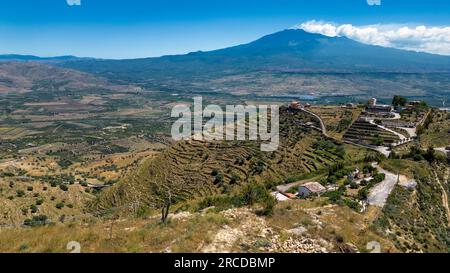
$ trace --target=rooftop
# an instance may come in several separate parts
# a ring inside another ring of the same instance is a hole
[[[326,188],[319,183],[317,182],[309,182],[302,185],[300,185],[306,188],[312,192],[317,193],[326,191]]]

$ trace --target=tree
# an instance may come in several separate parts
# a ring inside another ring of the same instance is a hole
[[[361,188],[358,192],[358,197],[360,200],[364,200],[367,199],[369,191],[367,188]]]
[[[151,183],[150,191],[152,192],[152,196],[156,197],[154,198],[155,203],[155,207],[161,209],[161,222],[166,223],[168,219],[169,212],[173,201],[172,191],[169,183],[168,185],[167,173],[154,173],[155,180]]]
[[[404,97],[397,95],[396,94],[393,98],[392,103],[392,105],[396,107],[399,106],[405,106],[407,102],[407,99]]]
[[[168,222],[167,221],[170,208],[170,207],[172,203],[172,195],[170,190],[168,190],[167,193],[165,200],[165,202],[162,207],[162,214],[161,221],[164,223]]]
[[[429,162],[434,162],[436,158],[436,154],[434,148],[431,146],[429,146],[423,157]]]

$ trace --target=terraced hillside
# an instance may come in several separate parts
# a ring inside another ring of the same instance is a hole
[[[352,125],[344,134],[344,139],[354,142],[359,143],[372,145],[376,145],[389,144],[399,141],[399,137],[391,132],[384,130],[380,128],[376,125],[363,120],[356,120]]]
[[[352,123],[356,121],[360,115],[362,111],[362,107],[353,106],[349,107],[335,106],[313,106],[309,109],[321,117],[326,127],[328,134],[337,139],[342,139],[343,136],[346,130],[350,127]]]
[[[169,194],[173,202],[208,196],[232,191],[241,185],[251,182],[266,182],[281,183],[290,179],[323,169],[337,161],[344,159],[345,155],[343,147],[339,144],[326,139],[319,132],[304,124],[312,122],[318,127],[318,121],[312,116],[303,112],[282,107],[280,111],[280,146],[277,151],[269,153],[261,152],[259,143],[246,141],[206,142],[192,140],[180,142],[166,150],[154,159],[147,160],[142,163],[138,170],[116,185],[104,192],[94,204],[96,209],[104,209],[132,204],[151,206],[158,206]]]

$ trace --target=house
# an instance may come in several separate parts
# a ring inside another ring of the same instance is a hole
[[[394,111],[394,110],[393,106],[389,105],[370,105],[366,108],[366,112],[371,113],[376,113],[374,114],[381,113],[390,113]]]
[[[309,182],[300,186],[298,190],[298,196],[301,197],[307,197],[313,194],[315,194],[319,195],[327,190],[326,189],[326,188],[319,183],[317,182]]]
[[[368,101],[368,105],[366,109],[366,112],[375,114],[382,113],[386,114],[390,113],[394,111],[394,107],[390,105],[387,105],[377,104],[377,100],[376,98],[372,98]]]
[[[289,198],[281,193],[279,192],[272,192],[271,194],[276,200],[280,202],[289,200]]]

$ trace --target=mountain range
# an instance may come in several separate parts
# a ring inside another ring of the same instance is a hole
[[[14,55],[0,55],[0,60],[55,62],[59,65],[88,72],[104,74],[127,75],[134,73],[134,77],[163,76],[173,77],[194,76],[200,76],[206,73],[210,74],[237,73],[255,71],[285,71],[308,72],[450,72],[450,56],[436,55],[363,44],[344,37],[330,37],[319,34],[309,33],[299,29],[289,29],[268,35],[247,44],[206,52],[200,51],[182,55],[174,55],[152,58],[117,60],[102,60],[91,58],[81,58],[73,56],[66,56],[43,58],[34,56]]]
[[[436,55],[363,44],[344,37],[328,37],[323,35],[310,33],[297,29],[289,29],[266,36],[247,44],[206,52],[199,51],[183,55],[174,55],[155,58],[149,58],[122,60],[97,60],[93,59],[63,62],[62,65],[68,67],[94,73],[120,75],[126,76],[133,72],[133,77],[141,78],[162,76],[167,77],[187,77],[221,74],[230,74],[257,71],[329,72],[450,72],[450,56]]]

